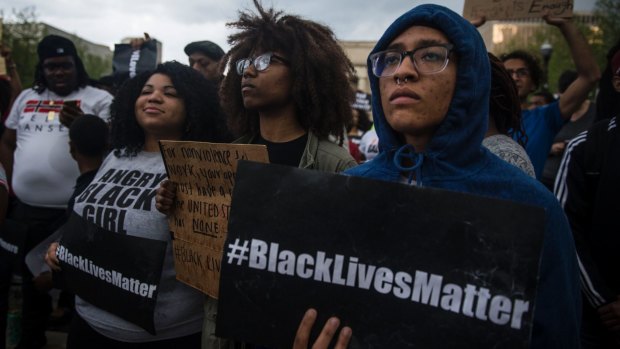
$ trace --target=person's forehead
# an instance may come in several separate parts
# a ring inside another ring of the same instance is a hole
[[[159,73],[159,72],[152,75],[151,75],[145,84],[145,86],[160,86],[158,85],[170,86],[174,87],[172,83],[172,79],[167,74]]]
[[[439,43],[445,43],[449,42],[447,36],[440,30],[431,27],[419,25],[421,26],[412,26],[403,31],[390,42],[389,46],[414,46],[426,43],[430,43],[434,42]]]
[[[504,66],[507,68],[515,69],[522,68],[528,68],[528,67],[525,61],[519,58],[512,58],[505,61],[504,62]]]
[[[43,62],[44,66],[45,64],[70,63],[74,63],[74,60],[72,56],[57,56],[59,57],[54,57],[46,58]]]
[[[206,60],[211,61],[212,59],[202,52],[197,51],[192,53],[189,56],[189,58],[195,61],[204,60]]]

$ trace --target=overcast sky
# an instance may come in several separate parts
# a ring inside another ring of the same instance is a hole
[[[225,23],[236,19],[238,9],[254,8],[251,0],[51,0],[0,0],[0,7],[6,17],[10,17],[13,9],[22,9],[28,6],[35,6],[38,20],[46,23],[95,43],[106,45],[113,49],[115,43],[119,43],[126,36],[141,36],[144,31],[163,43],[163,60],[177,60],[185,63],[186,57],[182,48],[189,42],[201,40],[212,40],[227,50],[226,36],[232,32],[225,27]],[[387,26],[399,15],[417,5],[430,2],[418,0],[262,0],[265,6],[272,5],[278,9],[329,25],[334,31],[339,40],[377,40]],[[434,2],[450,8],[458,13],[462,13],[464,0],[441,0]],[[591,10],[594,0],[575,0],[575,10]]]

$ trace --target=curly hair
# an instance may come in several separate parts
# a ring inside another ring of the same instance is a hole
[[[597,113],[595,122],[605,119],[620,116],[620,92],[615,90],[612,83],[613,75],[611,64],[612,59],[616,52],[620,51],[620,40],[618,40],[614,46],[609,50],[606,57],[607,61],[607,65],[601,76],[599,83],[599,92],[596,101],[596,109]]]
[[[34,76],[33,89],[39,94],[45,91],[46,88],[48,88],[44,73],[43,62],[39,61],[36,66]],[[74,59],[75,66],[77,73],[77,87],[80,88],[84,87],[88,85],[90,81],[90,79],[81,59],[76,56],[72,56]]]
[[[501,61],[505,62],[510,59],[518,59],[523,60],[529,71],[535,89],[538,89],[540,85],[543,76],[543,72],[538,61],[536,57],[525,51],[521,50],[516,50],[506,54],[500,56]]]
[[[259,128],[258,111],[245,109],[240,86],[242,77],[235,73],[235,62],[258,50],[282,52],[289,59],[292,79],[292,88],[291,95],[295,105],[298,121],[305,130],[310,130],[321,139],[333,134],[342,142],[346,125],[351,121],[351,97],[349,79],[354,73],[354,67],[337,41],[331,29],[321,24],[292,15],[287,15],[273,9],[265,10],[258,1],[254,0],[258,14],[240,11],[238,20],[227,24],[227,26],[241,30],[227,38],[232,47],[222,60],[228,64],[219,66],[222,72],[229,70],[220,87],[220,96],[222,105],[229,119],[230,128],[238,135],[258,132]]]
[[[144,147],[145,137],[144,132],[136,120],[135,105],[143,87],[151,76],[158,73],[168,76],[185,105],[186,115],[182,140],[217,142],[228,142],[229,138],[224,119],[218,103],[216,87],[195,70],[176,61],[172,61],[158,65],[154,71],[146,72],[126,81],[120,88],[111,106],[110,139],[110,145],[117,157],[128,156],[134,156]]]
[[[491,86],[489,115],[493,120],[499,133],[512,137],[516,137],[518,143],[524,147],[527,142],[527,136],[522,127],[520,101],[517,89],[510,75],[505,68],[502,61],[492,54],[488,52],[491,68]]]
[[[364,132],[368,131],[372,126],[372,122],[368,114],[365,110],[362,109],[352,108],[356,110],[358,114],[358,118],[357,125],[353,125],[353,119],[347,126],[347,131],[351,131],[349,130],[354,127],[352,126],[357,126],[358,129]]]

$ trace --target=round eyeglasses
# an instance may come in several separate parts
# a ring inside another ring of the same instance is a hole
[[[245,58],[241,59],[236,62],[236,71],[238,75],[242,76],[246,70],[252,64],[258,72],[264,71],[270,66],[272,58],[278,60],[287,65],[289,64],[289,61],[283,57],[277,55],[272,52],[268,52],[258,56],[254,58]]]
[[[427,75],[441,72],[445,69],[449,61],[449,56],[453,48],[453,44],[442,44],[417,48],[412,51],[388,50],[373,53],[369,58],[371,62],[373,74],[377,77],[388,77],[394,75],[398,70],[402,63],[403,59],[407,56],[411,58],[416,69],[419,73]]]

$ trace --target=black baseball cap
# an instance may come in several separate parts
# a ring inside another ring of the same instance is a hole
[[[206,55],[213,60],[218,61],[223,57],[225,53],[220,46],[210,41],[196,41],[198,42],[193,42],[187,45],[184,49],[185,52],[188,56],[196,52],[202,53]]]

